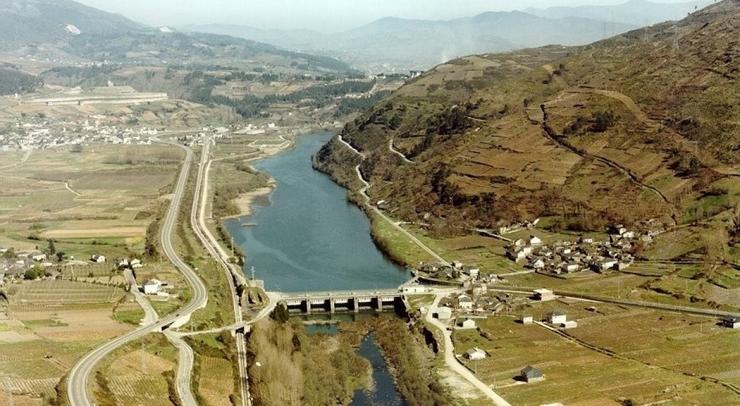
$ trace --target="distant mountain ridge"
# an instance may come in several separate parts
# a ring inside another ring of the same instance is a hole
[[[678,20],[682,19],[692,12],[711,4],[713,0],[697,0],[680,3],[659,3],[643,0],[631,0],[625,3],[616,5],[561,7],[554,7],[542,9],[538,8],[528,8],[523,11],[546,18],[578,17],[596,19],[640,26],[646,26],[670,20]]]
[[[328,72],[346,72],[352,70],[347,64],[325,56],[318,56],[283,50],[271,45],[245,39],[205,33],[181,33],[166,27],[150,27],[133,21],[119,15],[110,13],[69,0],[0,0],[0,51],[17,52],[23,56],[31,56],[41,60],[54,60],[61,64],[77,63],[84,60],[126,63],[152,64],[156,65],[175,62],[183,64],[230,64],[256,60],[275,66],[298,70],[314,70]]]
[[[578,17],[565,17],[557,19],[544,18],[519,11],[509,12],[488,12],[476,16],[442,21],[414,20],[392,17],[387,17],[357,28],[336,34],[327,34],[306,30],[296,31],[264,30],[248,27],[229,25],[213,25],[185,26],[185,30],[231,35],[269,43],[289,49],[322,54],[340,58],[361,68],[379,71],[394,67],[401,70],[410,69],[425,69],[462,55],[490,52],[498,52],[557,43],[564,45],[581,45],[628,31],[637,27],[619,23],[613,23]]]

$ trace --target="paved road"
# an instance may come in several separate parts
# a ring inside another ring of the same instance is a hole
[[[75,406],[91,406],[92,402],[87,391],[87,384],[90,376],[96,365],[106,356],[116,349],[128,343],[138,339],[152,332],[160,331],[176,321],[187,320],[194,311],[205,306],[208,298],[207,289],[197,275],[177,254],[173,246],[172,237],[179,213],[181,203],[185,190],[193,155],[191,150],[178,144],[160,141],[186,150],[186,157],[179,175],[172,200],[162,226],[161,237],[163,250],[171,262],[182,272],[192,289],[192,299],[178,311],[162,318],[158,321],[141,327],[105,343],[84,356],[69,372],[67,387],[69,403]],[[190,406],[195,404],[186,404]]]
[[[393,138],[389,138],[388,144],[388,148],[390,152],[397,155],[406,163],[410,164],[414,164],[415,162],[407,158],[404,154],[397,150],[395,148],[393,144],[394,140]]]
[[[355,170],[359,179],[363,183],[363,187],[359,192],[364,198],[368,207],[370,207],[373,211],[412,241],[436,260],[442,264],[448,266],[452,266],[449,262],[443,258],[433,250],[405,229],[402,226],[385,215],[382,210],[373,205],[367,192],[370,185],[362,176],[359,165],[356,165]]]
[[[194,363],[194,354],[192,348],[180,337],[175,333],[168,330],[165,335],[169,342],[175,346],[178,350],[178,368],[175,377],[175,382],[178,396],[183,405],[194,406],[198,404],[191,390],[191,382],[192,370]]]
[[[124,271],[124,277],[130,285],[130,291],[134,296],[137,302],[142,308],[144,310],[145,316],[140,325],[144,326],[154,324],[159,318],[159,316],[151,305],[151,304],[140,290],[134,277],[133,273],[129,268]]]
[[[482,392],[497,406],[511,406],[508,402],[495,392],[487,385],[478,379],[472,372],[459,362],[455,356],[454,348],[451,337],[452,332],[448,330],[447,326],[439,320],[434,318],[433,314],[436,310],[438,305],[444,294],[438,294],[427,311],[426,317],[426,321],[436,327],[442,332],[444,339],[444,356],[446,365],[455,372]]]

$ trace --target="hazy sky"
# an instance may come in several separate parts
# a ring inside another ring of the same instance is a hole
[[[374,21],[379,18],[389,16],[424,19],[447,19],[473,15],[481,12],[520,9],[531,7],[567,6],[593,4],[620,4],[627,0],[76,0],[88,5],[124,15],[137,21],[154,26],[165,25],[207,24],[214,23],[248,25],[260,28],[298,29],[304,28],[327,32],[341,31]],[[688,0],[656,0],[660,2],[683,2]]]

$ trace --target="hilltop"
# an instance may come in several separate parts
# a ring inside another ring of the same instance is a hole
[[[669,225],[701,222],[736,206],[739,200],[740,148],[740,84],[737,80],[740,57],[740,1],[727,0],[692,14],[682,21],[636,30],[583,47],[552,46],[503,54],[488,54],[461,58],[438,66],[408,84],[343,129],[342,138],[367,156],[362,161],[335,138],[317,156],[316,165],[346,185],[360,186],[353,168],[360,163],[363,176],[372,184],[368,192],[373,201],[382,201],[390,213],[404,220],[425,224],[438,234],[463,233],[472,227],[492,227],[521,220],[543,219],[542,226],[577,231],[600,230],[609,222],[632,223],[654,217]]]
[[[0,49],[9,49],[32,44],[65,42],[80,34],[119,34],[143,29],[144,26],[118,15],[109,13],[68,0],[0,0]]]

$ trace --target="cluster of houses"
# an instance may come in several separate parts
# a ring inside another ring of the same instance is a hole
[[[141,260],[135,258],[131,259],[127,258],[122,258],[124,259],[120,259],[117,263],[117,266],[119,270],[129,269],[133,270],[138,269],[143,267],[143,264]]]
[[[25,150],[40,150],[68,145],[80,145],[96,143],[119,144],[150,144],[152,138],[158,134],[159,130],[154,128],[142,127],[131,128],[122,126],[101,124],[100,120],[106,117],[95,115],[93,121],[87,120],[81,123],[76,122],[58,121],[52,122],[36,117],[25,118],[18,122],[12,130],[0,134],[0,151]]]
[[[48,258],[47,254],[37,250],[19,251],[13,251],[7,248],[0,248],[0,285],[4,284],[6,278],[11,278],[22,277],[26,271],[35,266],[39,266],[45,268],[50,267],[54,265]]]
[[[480,268],[466,265],[458,261],[453,261],[450,265],[435,263],[422,264],[416,271],[416,272],[428,278],[440,280],[460,281],[464,283],[471,283],[480,279]]]
[[[650,244],[655,234],[650,232],[642,234],[630,230],[620,225],[610,228],[609,241],[596,241],[590,237],[579,237],[577,241],[559,241],[550,245],[544,244],[539,237],[532,235],[528,240],[520,239],[512,242],[506,249],[507,257],[516,262],[536,271],[549,274],[569,274],[587,270],[599,272],[606,272],[612,270],[622,270],[630,266],[634,260],[633,252],[637,243]]]

